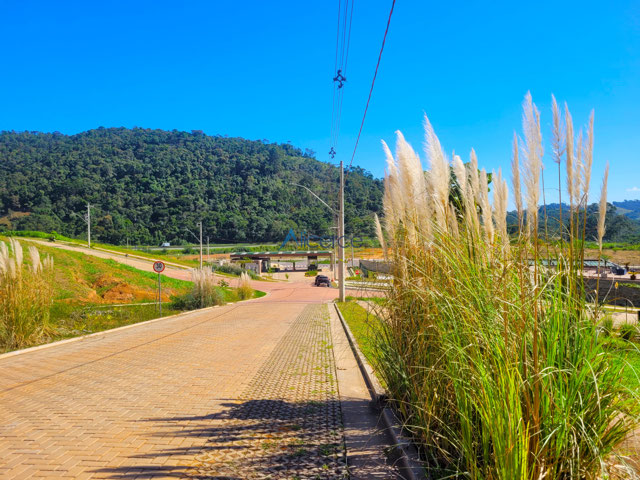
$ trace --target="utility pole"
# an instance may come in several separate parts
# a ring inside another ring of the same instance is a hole
[[[88,236],[88,247],[91,248],[91,221],[90,210],[91,206],[89,202],[87,202],[87,216]]]
[[[210,253],[209,240],[209,236],[207,236],[207,262],[210,262]]]
[[[199,222],[200,228],[200,269],[204,268],[203,267],[203,222],[201,221]]]
[[[344,303],[345,299],[345,271],[344,267],[345,263],[344,244],[344,235],[344,167],[342,159],[340,162],[340,193],[339,198],[340,204],[338,249],[339,255],[338,265],[339,285],[339,300]]]

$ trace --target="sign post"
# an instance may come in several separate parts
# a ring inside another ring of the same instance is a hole
[[[161,274],[165,268],[165,264],[160,261],[156,261],[153,265],[153,269],[158,275],[158,309],[160,317],[162,316],[162,309],[161,286]]]

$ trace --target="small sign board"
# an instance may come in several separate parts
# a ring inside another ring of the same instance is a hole
[[[158,274],[164,271],[165,267],[165,264],[161,261],[155,261],[153,265],[153,270]]]

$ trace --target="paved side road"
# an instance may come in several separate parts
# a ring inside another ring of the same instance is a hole
[[[215,478],[219,479],[304,478],[344,478],[346,473],[341,412],[327,305],[313,304],[308,295],[318,290],[301,288],[275,292],[261,300],[195,312],[17,355],[0,357],[0,478]]]

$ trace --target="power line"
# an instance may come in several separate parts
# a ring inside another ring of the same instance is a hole
[[[340,129],[344,90],[343,88],[347,80],[346,74],[347,70],[353,13],[354,0],[339,0],[338,5],[338,13],[335,54],[333,85],[332,114],[330,147],[329,154],[333,160],[334,156],[335,158]]]
[[[380,63],[386,40],[387,35],[389,30],[390,23],[394,8],[396,0],[392,0],[392,3],[382,43],[371,86],[369,93],[360,127],[350,162],[349,169],[352,165],[356,152],[361,134],[369,106],[376,79]]]

